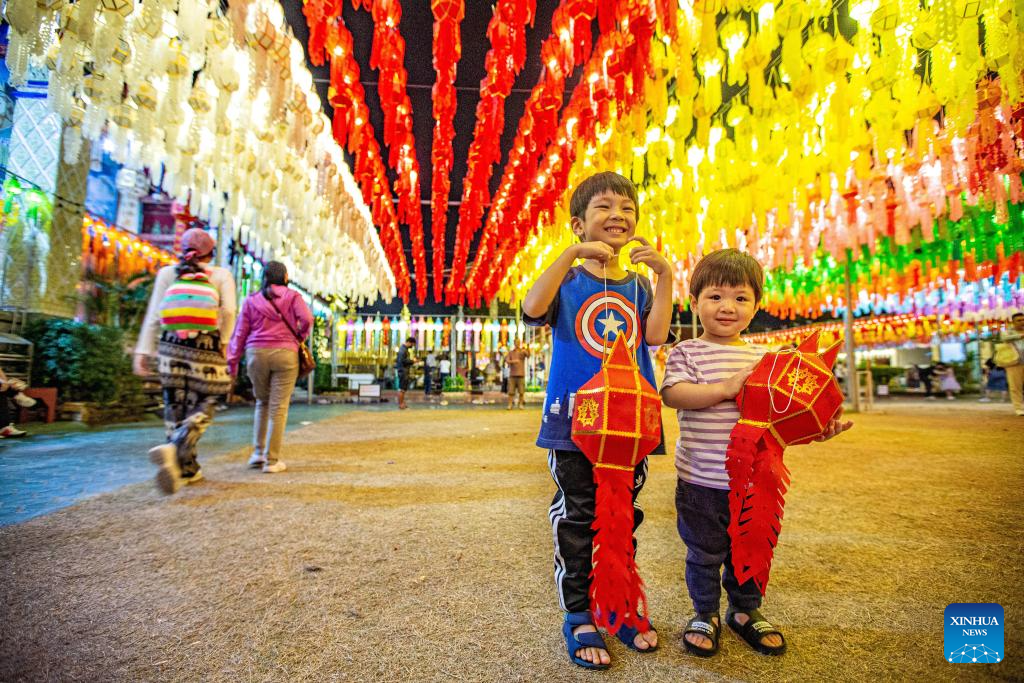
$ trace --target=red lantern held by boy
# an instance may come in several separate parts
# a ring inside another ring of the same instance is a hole
[[[733,565],[737,580],[742,583],[752,578],[763,596],[765,592],[774,551],[781,529],[785,493],[790,482],[789,473],[783,462],[783,452],[786,446],[808,443],[822,437],[830,422],[841,413],[843,395],[831,370],[842,343],[841,338],[820,355],[817,351],[819,332],[814,332],[800,343],[799,347],[766,354],[757,365],[736,398],[741,416],[731,435],[727,453],[726,468],[729,475],[730,533]]]
[[[594,623],[614,633],[625,625],[643,632],[650,630],[643,585],[635,562],[633,540],[633,493],[635,468],[661,441],[661,400],[657,391],[641,374],[632,349],[628,347],[624,335],[619,335],[603,359],[600,372],[583,385],[576,394],[573,412],[572,438],[593,465],[595,482],[597,486],[590,598]]]

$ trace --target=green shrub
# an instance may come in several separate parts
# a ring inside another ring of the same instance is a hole
[[[55,318],[43,318],[32,321],[26,328],[25,335],[34,345],[32,385],[57,387],[61,401],[87,401],[103,404],[116,402],[131,405],[141,405],[143,401],[141,382],[131,371],[131,360],[124,347],[124,334],[120,329]]]
[[[465,383],[464,378],[460,375],[454,375],[445,378],[443,390],[445,392],[458,392],[465,391]]]
[[[888,385],[892,379],[897,378],[905,374],[907,368],[880,365],[871,367],[872,380],[875,386],[883,385]]]

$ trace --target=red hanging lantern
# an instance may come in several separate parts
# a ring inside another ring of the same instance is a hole
[[[807,443],[822,435],[827,425],[841,410],[843,395],[831,370],[843,342],[839,340],[821,354],[816,353],[820,331],[814,331],[795,349],[766,354],[755,368],[737,397],[741,417],[730,436],[726,465],[730,481],[729,501],[733,567],[739,583],[753,579],[761,593],[765,593],[773,554],[781,528],[785,493],[789,484],[789,473],[782,460],[785,446]]]
[[[595,624],[616,633],[624,625],[644,632],[650,629],[643,586],[635,562],[633,539],[633,492],[635,467],[659,444],[661,437],[661,402],[659,394],[640,373],[633,350],[628,347],[623,335],[619,335],[603,359],[600,372],[583,385],[576,394],[573,412],[572,439],[593,464],[594,477],[597,487],[594,528],[591,603]]]

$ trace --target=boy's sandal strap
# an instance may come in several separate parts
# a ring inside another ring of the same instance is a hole
[[[683,634],[683,642],[688,652],[701,657],[709,657],[717,653],[719,648],[719,638],[721,630],[720,617],[715,613],[698,613],[688,621]],[[712,644],[710,648],[701,647],[690,642],[684,637],[690,633],[701,635],[709,639]],[[715,623],[715,619],[719,619],[719,623]]]
[[[786,641],[781,631],[767,620],[758,610],[754,609],[747,612],[741,612],[748,616],[748,620],[745,624],[741,624],[734,618],[739,611],[728,612],[726,620],[730,628],[742,639],[755,650],[762,654],[773,656],[782,655],[786,650]],[[782,640],[782,644],[776,647],[763,644],[762,639],[776,633]]]
[[[575,653],[584,648],[591,648],[608,649],[601,635],[597,631],[574,634],[572,629],[584,625],[593,625],[593,620],[590,612],[570,612],[565,615],[563,627],[563,633],[570,661],[578,666],[588,669],[607,669],[610,665],[597,662],[590,662],[580,657]]]
[[[645,654],[653,652],[658,649],[658,645],[650,646],[646,648],[640,648],[636,646],[636,638],[641,632],[637,629],[631,626],[623,625],[614,634],[620,641],[630,649],[641,654]],[[652,623],[649,630],[658,633]]]

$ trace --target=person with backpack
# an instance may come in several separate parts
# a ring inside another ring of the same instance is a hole
[[[182,233],[179,264],[166,266],[158,272],[135,350],[133,370],[139,376],[150,376],[154,355],[163,392],[165,427],[168,441],[149,450],[150,460],[159,467],[156,477],[157,487],[166,494],[173,494],[184,484],[192,484],[203,478],[196,455],[198,441],[211,423],[219,399],[228,393],[231,383],[227,368],[224,343],[230,336],[234,327],[237,309],[234,278],[228,269],[211,264],[216,241],[201,228],[191,228]]]
[[[265,265],[262,288],[247,297],[243,303],[238,323],[228,349],[227,361],[230,374],[236,376],[243,353],[246,358],[246,372],[252,383],[256,404],[254,417],[253,452],[248,462],[249,467],[261,469],[265,474],[285,471],[286,465],[280,458],[281,446],[286,426],[291,396],[300,372],[299,351],[312,330],[313,316],[311,310],[298,292],[288,287],[289,280],[286,265],[272,260]]]

